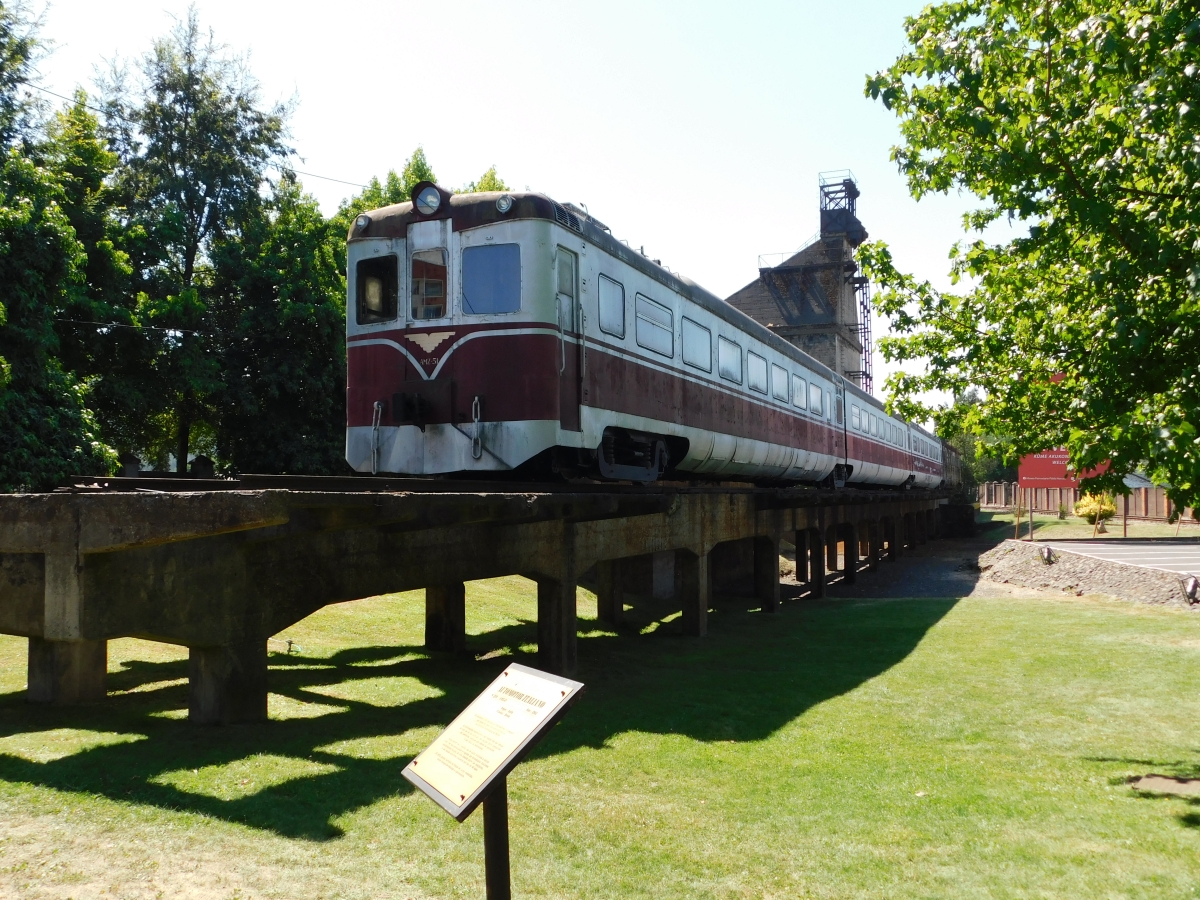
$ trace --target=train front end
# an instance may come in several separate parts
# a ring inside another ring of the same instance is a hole
[[[356,472],[426,475],[456,472],[508,471],[562,441],[559,388],[563,380],[564,338],[556,320],[553,242],[547,242],[546,198],[528,194],[453,194],[427,181],[415,187],[412,201],[359,215],[348,234],[347,279],[347,460]]]

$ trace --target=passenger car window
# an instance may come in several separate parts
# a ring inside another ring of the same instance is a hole
[[[789,391],[789,374],[786,369],[778,365],[772,364],[771,369],[771,388],[772,396],[776,399],[786,403],[790,400]]]
[[[803,409],[807,409],[807,382],[799,376],[793,374],[792,379],[792,392],[793,404],[799,408]]]
[[[625,301],[624,288],[620,283],[601,274],[598,279],[599,325],[601,330],[611,335],[621,338],[625,337]]]
[[[464,249],[462,256],[462,313],[468,315],[511,313],[519,311],[521,299],[521,277],[520,246],[514,243],[478,246]]]
[[[447,278],[446,251],[442,249],[415,251],[412,255],[412,317],[416,320],[442,318],[447,314],[446,303],[446,284]]]
[[[747,353],[747,382],[750,389],[762,393],[767,393],[767,364],[766,359],[752,352]]]
[[[823,394],[820,385],[815,383],[811,383],[809,389],[809,411],[819,416],[824,416]]]
[[[673,314],[670,309],[638,293],[635,297],[636,323],[636,340],[639,345],[659,354],[669,357],[673,357]]]
[[[356,268],[357,321],[362,324],[393,320],[397,317],[398,303],[398,257],[393,254],[358,261]]]
[[[711,373],[712,363],[712,354],[711,333],[709,329],[689,319],[684,317],[681,324],[682,344],[682,356],[685,363]]]
[[[718,368],[720,376],[738,384],[742,384],[742,358],[740,345],[723,337],[718,337]]]
[[[850,420],[852,427],[856,430],[861,430],[860,408],[851,403],[851,415]]]

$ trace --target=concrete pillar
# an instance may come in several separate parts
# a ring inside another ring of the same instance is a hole
[[[823,532],[819,529],[808,529],[809,566],[809,582],[811,597],[820,598],[825,596],[826,590],[825,543],[823,539]]]
[[[858,553],[858,543],[856,526],[852,524],[846,524],[842,526],[844,543],[844,550],[842,571],[844,583],[855,583],[859,558]]]
[[[810,581],[809,552],[808,545],[810,532],[806,529],[799,529],[794,532],[796,575],[797,584],[805,585]]]
[[[27,698],[29,702],[67,705],[104,699],[106,694],[107,644],[106,640],[84,640],[62,641],[30,637],[28,641]]]
[[[676,564],[679,576],[679,592],[682,605],[682,628],[685,635],[704,637],[707,633],[707,615],[711,599],[712,578],[709,554],[697,554],[687,550],[676,551]]]
[[[235,646],[189,647],[189,722],[208,725],[260,722],[267,720],[267,645],[265,639],[246,641]]]
[[[607,560],[596,563],[597,597],[597,614],[600,621],[615,627],[621,624],[623,615],[624,595],[621,573],[621,560]]]
[[[825,532],[825,538],[826,566],[829,572],[833,572],[838,570],[838,554],[839,530],[837,524],[830,524]]]
[[[899,558],[900,550],[898,545],[896,517],[887,517],[882,520],[882,530],[887,543],[886,558],[890,561],[894,562]]]
[[[674,551],[663,551],[652,555],[652,596],[656,599],[669,599],[674,595],[675,587],[675,569],[676,555]]]
[[[576,582],[573,576],[556,579],[541,577],[537,578],[538,610],[538,666],[545,671],[564,676],[574,675],[577,665]]]
[[[878,570],[881,551],[881,525],[879,521],[864,523],[867,536],[867,550],[868,570],[873,572]]]
[[[927,518],[924,511],[919,511],[913,514],[916,521],[916,536],[919,544],[924,544],[928,541],[927,524]]]
[[[465,584],[460,581],[443,585],[427,587],[425,591],[426,606],[425,627],[425,646],[427,650],[465,653]]]
[[[764,612],[775,612],[779,609],[780,595],[779,556],[779,538],[774,536],[767,537],[759,536],[754,539],[754,561],[755,595],[761,602],[761,607]]]

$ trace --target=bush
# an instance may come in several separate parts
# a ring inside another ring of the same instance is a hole
[[[1084,495],[1075,505],[1075,514],[1083,518],[1090,524],[1095,524],[1098,518],[1103,521],[1113,517],[1117,513],[1114,499],[1106,494],[1089,494]]]

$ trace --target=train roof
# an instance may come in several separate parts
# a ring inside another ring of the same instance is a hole
[[[423,182],[412,188],[414,198],[427,185],[438,189],[443,201],[433,214],[423,214],[409,201],[363,213],[369,220],[364,228],[352,222],[347,241],[375,238],[406,238],[409,225],[415,222],[451,219],[454,232],[517,219],[541,219],[555,222],[628,265],[686,297],[741,330],[858,395],[880,406],[880,401],[862,391],[801,349],[687,277],[674,273],[613,237],[609,229],[587,214],[560,204],[546,195],[535,192],[480,192],[455,194],[431,182]],[[512,205],[502,213],[497,202],[507,196]]]

